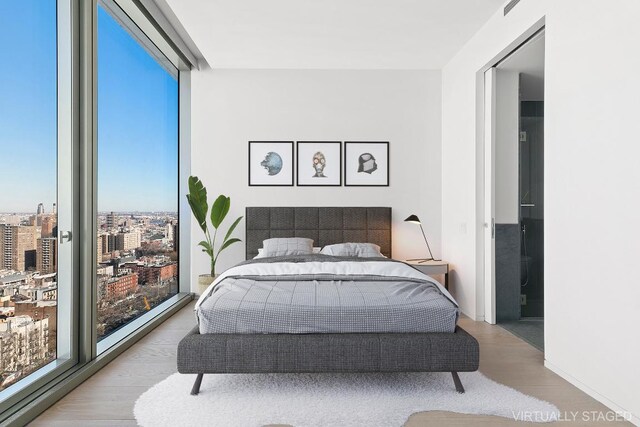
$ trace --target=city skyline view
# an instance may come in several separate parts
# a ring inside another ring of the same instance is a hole
[[[168,213],[177,214],[177,210],[124,210],[120,211],[114,210],[108,210],[100,211],[100,210],[96,213],[99,215],[105,215],[112,212],[119,214],[135,214],[158,213]],[[26,211],[0,211],[0,215],[28,215],[33,214],[40,202],[35,204],[36,207]],[[45,213],[52,213],[53,209],[53,203],[47,210],[47,204],[43,204],[44,206]]]

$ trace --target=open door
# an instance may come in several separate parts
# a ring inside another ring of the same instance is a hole
[[[478,246],[484,253],[476,259],[483,272],[477,276],[483,287],[479,292],[478,307],[487,323],[500,325],[539,349],[544,349],[544,104],[544,56],[545,50],[544,28],[535,33],[477,77],[485,84],[481,92],[483,115],[477,122],[483,126],[478,156],[478,187],[484,187],[476,193],[480,199],[477,212],[483,226],[477,235],[482,241]]]

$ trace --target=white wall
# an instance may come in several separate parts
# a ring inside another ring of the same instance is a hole
[[[439,71],[342,71],[310,70],[210,70],[192,73],[192,174],[199,176],[208,188],[210,199],[221,192],[231,197],[232,206],[226,226],[237,216],[244,215],[245,206],[393,206],[393,255],[397,258],[423,257],[427,250],[418,227],[402,221],[413,212],[421,217],[435,256],[440,256],[441,208],[441,80]],[[267,140],[390,141],[390,187],[248,187],[247,168],[248,140]],[[244,259],[244,243],[234,245],[220,257],[220,271]],[[198,248],[192,245],[193,276],[208,272],[208,261]],[[194,223],[191,241],[198,242],[201,232]],[[237,236],[245,240],[244,221],[238,228]]]
[[[639,372],[637,365],[640,343],[637,324],[640,311],[640,286],[634,274],[640,251],[638,232],[638,215],[640,188],[639,158],[640,112],[640,56],[637,51],[640,29],[636,21],[640,13],[640,3],[636,0],[602,1],[588,0],[524,0],[505,18],[498,12],[443,69],[443,257],[454,263],[453,289],[465,312],[472,317],[481,314],[476,311],[476,232],[481,220],[476,214],[476,72],[542,17],[546,17],[545,162],[545,351],[546,365],[612,408],[632,411],[636,423],[640,421]]]

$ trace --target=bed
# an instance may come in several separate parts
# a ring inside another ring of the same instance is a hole
[[[464,389],[457,373],[478,370],[479,346],[474,338],[457,325],[459,310],[455,301],[441,285],[408,265],[391,259],[391,207],[249,207],[246,211],[246,261],[224,272],[199,299],[196,309],[198,324],[179,344],[177,361],[179,373],[197,375],[191,394],[198,395],[204,373],[341,373],[364,372],[451,372],[456,391],[463,393]],[[301,236],[312,240],[320,247],[345,242],[367,242],[376,244],[385,258],[353,258],[306,254],[253,260],[265,239]]]

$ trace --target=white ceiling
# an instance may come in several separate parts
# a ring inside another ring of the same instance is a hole
[[[505,0],[155,0],[161,5],[168,6],[197,46],[210,66],[214,68],[375,69],[441,69],[455,54],[503,4]]]

